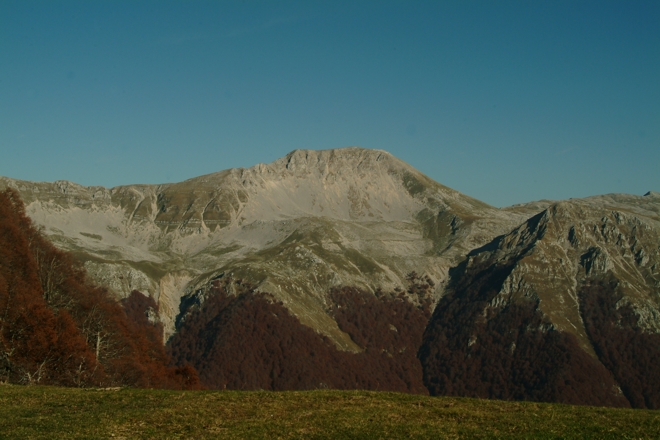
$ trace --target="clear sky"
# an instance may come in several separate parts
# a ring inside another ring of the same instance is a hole
[[[116,186],[121,184],[174,182],[224,169],[270,162],[295,149],[324,149],[354,146],[386,150],[443,184],[499,207],[543,198],[560,199],[616,192],[642,194],[649,190],[660,191],[660,1],[539,1],[383,1],[139,1],[60,1],[0,0],[0,175],[36,181],[69,180],[86,185]]]

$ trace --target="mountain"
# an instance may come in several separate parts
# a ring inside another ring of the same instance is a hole
[[[406,275],[413,271],[432,277],[435,283],[434,300],[438,299],[448,272],[470,250],[484,244],[525,220],[529,212],[502,211],[437,183],[386,152],[354,148],[322,151],[297,150],[270,164],[260,164],[247,169],[231,169],[173,184],[120,186],[115,188],[85,187],[70,182],[36,183],[3,178],[0,184],[19,190],[29,215],[58,247],[75,253],[95,281],[110,288],[118,297],[125,297],[136,289],[156,299],[167,337],[174,333],[181,297],[209,287],[212,280],[223,274],[247,281],[281,301],[301,322],[323,333],[344,350],[360,350],[328,313],[330,288],[343,285],[356,286],[372,292],[379,288],[386,290],[406,287]]]
[[[614,194],[563,201],[538,201],[498,209],[441,185],[384,151],[349,148],[325,151],[297,150],[270,164],[227,170],[173,184],[120,186],[115,188],[85,187],[69,182],[39,183],[0,178],[0,185],[16,189],[24,200],[28,214],[50,240],[83,263],[89,277],[126,301],[141,291],[155,302],[146,309],[149,323],[162,323],[169,353],[177,366],[193,365],[204,385],[213,388],[256,389],[360,388],[424,393],[646,408],[660,408],[660,218],[660,195],[651,191],[644,196]]]
[[[650,192],[647,196],[609,195],[554,203],[513,230],[470,252],[465,260],[451,271],[451,280],[428,325],[420,353],[427,387],[434,394],[453,394],[495,398],[562,401],[571,403],[621,405],[660,408],[660,383],[657,369],[660,353],[660,197]]]

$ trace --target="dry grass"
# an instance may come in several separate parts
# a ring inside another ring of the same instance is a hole
[[[660,438],[660,412],[531,403],[452,398],[435,398],[405,394],[351,391],[267,392],[245,392],[225,391],[185,392],[129,389],[113,390],[88,390],[45,387],[4,386],[0,386],[0,438],[305,438],[624,438]]]

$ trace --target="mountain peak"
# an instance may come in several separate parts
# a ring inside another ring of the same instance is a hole
[[[413,169],[409,165],[396,158],[386,151],[373,149],[367,149],[359,147],[346,147],[346,148],[322,150],[311,150],[301,149],[293,150],[285,156],[275,161],[270,165],[274,168],[281,170],[285,169],[295,174],[299,172],[305,174],[312,171],[318,171],[323,174],[340,172],[343,173],[359,168],[374,168],[377,163],[387,163],[389,167],[395,163],[397,167]]]

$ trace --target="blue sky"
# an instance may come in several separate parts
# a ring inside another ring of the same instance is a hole
[[[295,149],[323,149],[357,146],[387,150],[439,182],[498,207],[545,198],[562,199],[614,192],[638,194],[660,189],[660,1],[648,1],[345,1],[57,1],[1,0],[0,5],[0,175],[35,181],[71,180],[86,185],[174,182],[228,168],[270,162]]]

